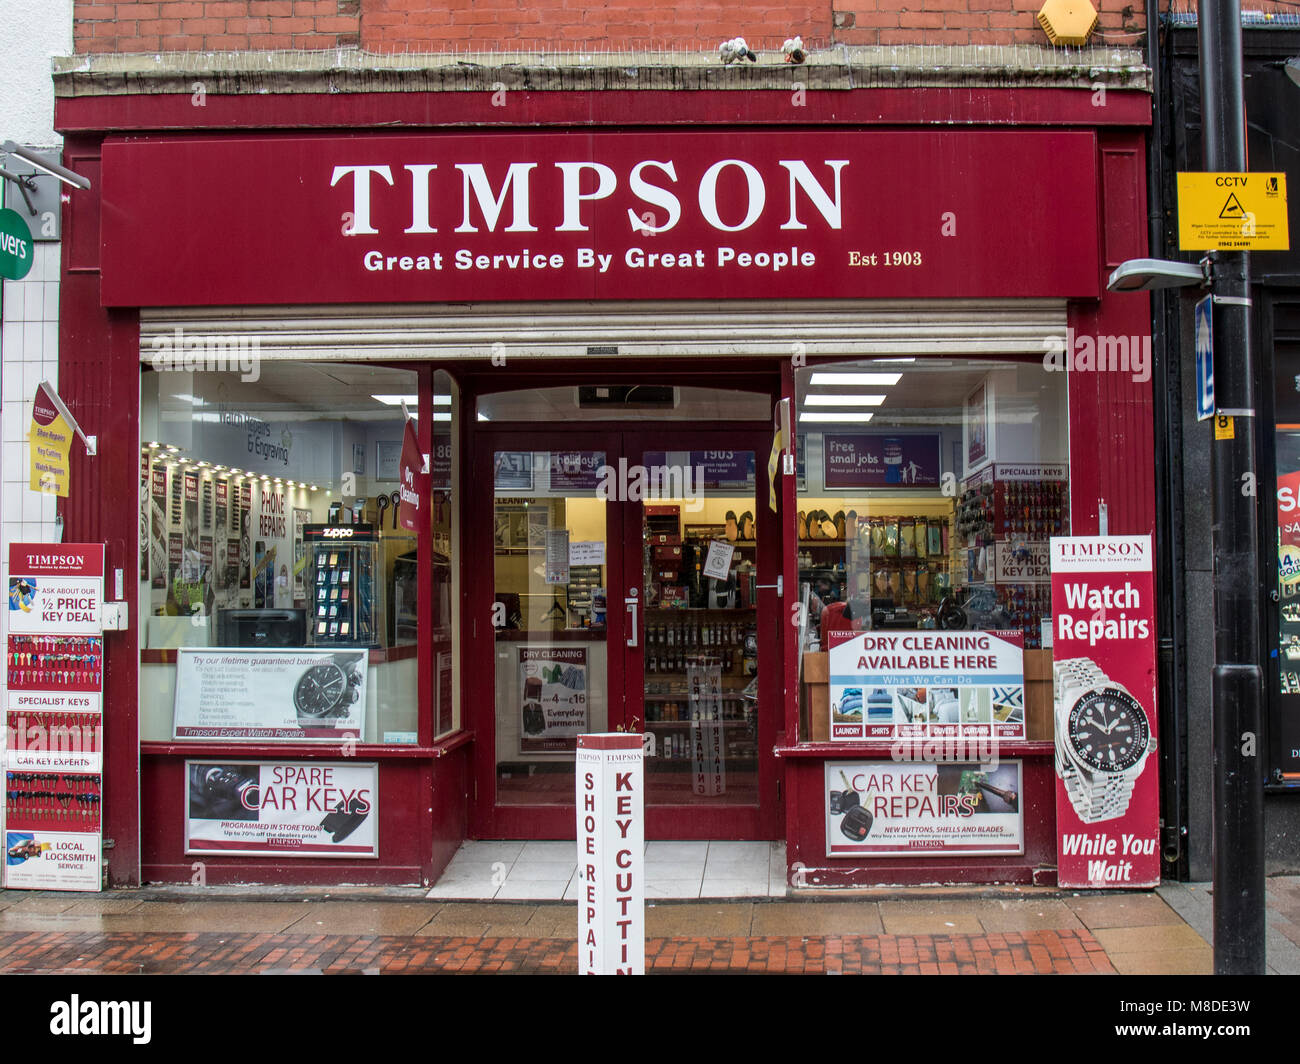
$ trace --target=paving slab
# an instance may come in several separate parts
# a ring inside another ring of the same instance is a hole
[[[1124,952],[1107,952],[1108,957],[1118,973],[1124,975],[1208,975],[1213,973],[1213,953],[1209,948]]]
[[[240,902],[219,901],[215,902],[144,902],[129,915],[101,917],[106,921],[147,920],[152,930],[175,932],[206,931],[273,932],[284,931],[308,913],[310,903]]]
[[[752,936],[855,935],[883,934],[884,928],[878,904],[870,902],[775,902],[753,906]]]
[[[924,901],[888,901],[879,903],[880,914],[885,931],[890,934],[901,935],[929,934],[933,935],[956,934],[979,934],[985,931],[977,915],[968,905],[960,906],[947,901],[942,902]]]
[[[360,935],[410,935],[426,924],[438,914],[442,906],[437,903],[392,903],[331,902],[309,905],[299,919],[285,929],[289,933],[299,934]]]
[[[1093,896],[1081,896],[1066,898],[1064,902],[1085,926],[1091,929],[1169,924],[1179,924],[1184,922],[1162,897],[1152,893]]]
[[[1102,929],[1093,930],[1093,935],[1108,953],[1125,953],[1152,952],[1185,949],[1207,949],[1209,944],[1192,928],[1184,924],[1175,925],[1164,924],[1160,925]]]
[[[753,910],[752,903],[732,903],[726,904],[688,903],[647,906],[645,914],[646,932],[647,937],[689,936],[718,937],[747,937],[750,933]]]
[[[1082,929],[1084,925],[1063,901],[1044,899],[1013,899],[1009,900],[979,900],[969,904],[969,908],[979,920],[983,930],[993,933],[1047,929]]]

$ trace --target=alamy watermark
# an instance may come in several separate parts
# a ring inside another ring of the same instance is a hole
[[[239,373],[242,382],[256,382],[260,377],[260,346],[257,336],[235,335],[226,336],[212,335],[187,336],[182,328],[176,327],[171,335],[155,336],[151,342],[153,354],[150,363],[156,372],[220,372]]]
[[[635,464],[630,466],[625,458],[620,458],[617,466],[603,465],[597,469],[598,482],[596,488],[596,497],[608,501],[639,501],[682,500],[685,510],[696,513],[703,508],[703,467],[669,465],[644,466]]]
[[[892,761],[899,762],[964,763],[978,763],[990,769],[998,767],[999,762],[999,741],[993,737],[973,737],[944,738],[936,737],[911,737],[897,739],[890,747]]]
[[[1072,327],[1067,329],[1065,337],[1047,337],[1043,342],[1046,353],[1043,360],[1044,369],[1050,372],[1114,372],[1129,373],[1135,383],[1144,383],[1150,379],[1152,370],[1152,344],[1150,335],[1106,335],[1078,334]]]

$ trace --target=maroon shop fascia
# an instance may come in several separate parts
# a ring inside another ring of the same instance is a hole
[[[556,303],[619,301],[799,301],[806,312],[829,300],[1056,300],[1075,334],[1143,335],[1150,330],[1146,299],[1104,292],[1104,276],[1123,260],[1145,255],[1144,94],[1111,93],[1103,110],[1082,90],[922,90],[811,94],[795,123],[781,93],[521,93],[510,127],[476,94],[446,94],[435,125],[415,94],[212,96],[201,110],[179,95],[60,97],[55,122],[66,139],[65,162],[94,183],[66,203],[59,375],[70,410],[100,436],[98,457],[73,456],[72,492],[62,507],[69,540],[106,542],[109,568],[135,566],[139,520],[125,501],[139,493],[141,308]],[[436,655],[428,624],[417,628],[418,732],[410,745],[359,744],[348,755],[377,765],[378,859],[204,857],[206,881],[432,883],[465,838],[519,822],[485,816],[475,795],[494,725],[491,691],[482,698],[482,644],[460,640],[461,729],[435,739]],[[800,883],[1032,881],[1055,864],[1052,741],[1024,737],[998,751],[1023,763],[1024,853],[979,858],[959,855],[872,861],[827,857],[826,764],[890,760],[888,746],[817,741],[801,730],[797,628],[775,623],[764,644],[763,697],[781,708],[761,736],[771,792],[752,834],[783,839]],[[194,862],[183,837],[186,759],[338,760],[313,744],[138,740],[140,649],[135,626],[107,638],[105,815],[112,882],[191,881]],[[1074,374],[1069,383],[1070,530],[1098,534],[1098,500],[1106,500],[1112,535],[1153,530],[1152,403],[1149,384],[1120,373]],[[464,382],[457,459],[465,504],[473,503],[473,395],[480,361],[416,363],[424,412],[437,368]],[[794,371],[787,348],[714,364],[711,381],[794,396]],[[787,589],[799,586],[796,478],[781,476],[767,563]],[[540,387],[628,371],[614,358],[519,362],[526,380]],[[465,567],[454,621],[468,634],[486,593],[464,551],[453,562]],[[429,618],[437,589],[429,550],[419,553],[418,617]],[[757,607],[773,618],[790,613],[770,579]],[[539,835],[564,837],[564,811],[540,819]],[[427,417],[419,423],[420,450],[430,453],[433,433]],[[659,362],[646,375],[671,383],[674,368]],[[726,832],[701,813],[700,832]],[[142,607],[127,581],[131,617]],[[431,506],[417,510],[427,538]]]

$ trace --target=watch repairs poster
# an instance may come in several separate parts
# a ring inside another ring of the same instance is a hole
[[[360,737],[365,714],[368,653],[364,650],[259,650],[180,648],[177,654],[173,733],[175,739],[268,740],[320,739],[337,741]]]
[[[901,629],[875,632],[833,632],[829,634],[830,738],[835,741],[892,740],[914,738],[1021,739],[1025,734],[1023,631],[958,632]]]
[[[186,854],[377,858],[378,776],[377,763],[338,763],[232,762],[192,761],[186,763]]]
[[[957,854],[1016,855],[1024,853],[1024,818],[1020,797],[1022,793],[1022,762],[827,762],[825,766],[825,792],[827,857],[909,857]]]
[[[520,753],[574,751],[576,747],[577,736],[589,731],[589,705],[587,695],[587,648],[579,646],[517,647],[521,696]]]
[[[1152,887],[1160,882],[1155,636],[1152,542],[1149,536],[1056,537],[1051,540],[1058,859],[1058,882],[1061,887]]]

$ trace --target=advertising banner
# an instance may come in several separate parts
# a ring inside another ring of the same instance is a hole
[[[569,646],[517,647],[521,694],[520,753],[574,751],[577,736],[589,729],[589,707],[587,695],[587,648]]]
[[[103,597],[104,544],[12,543],[9,549],[8,593],[9,597],[8,628],[9,633],[76,635],[99,635],[101,631],[101,605]]]
[[[176,739],[209,739],[258,741],[315,739],[336,741],[360,737],[365,712],[367,657],[366,650],[257,650],[180,648],[177,652],[173,734]]]
[[[703,451],[647,452],[643,455],[643,462],[648,471],[667,470],[672,472],[659,476],[655,482],[660,491],[660,497],[674,497],[678,495],[726,489],[754,490],[756,464],[754,451],[704,450]],[[688,484],[684,479],[688,475],[692,478]]]
[[[1025,730],[1023,631],[958,632],[899,630],[876,632],[833,632],[829,634],[830,738],[837,741],[887,740],[929,738],[1024,738]]]
[[[33,491],[67,497],[70,474],[70,450],[74,431],[49,394],[45,385],[40,384],[34,398],[29,440],[30,469],[29,474],[29,488]]]
[[[1150,536],[1056,537],[1052,539],[1053,664],[1059,885],[1063,887],[1151,887],[1160,882],[1157,732],[1152,544]]]
[[[99,834],[36,830],[5,830],[5,886],[10,889],[97,891],[101,889],[102,875],[101,844]]]
[[[186,762],[186,854],[368,858],[378,857],[378,763],[193,762]]]
[[[104,544],[12,543],[9,548],[9,606],[6,642],[5,751],[6,789],[4,795],[5,851],[4,886],[12,889],[99,890],[102,882],[101,818],[103,667],[102,612]]]
[[[570,450],[549,452],[550,486],[552,493],[573,491],[584,492],[595,490],[602,478],[601,470],[606,464],[606,457],[604,452]]]
[[[1042,541],[1032,541],[1021,538],[1012,538],[993,543],[993,580],[998,584],[1049,583],[1051,574],[1049,543]]]
[[[911,435],[894,433],[873,434],[827,434],[824,438],[824,482],[827,489],[845,489],[883,487],[938,486],[940,478],[940,438],[938,434]]]
[[[1020,798],[1022,791],[1022,766],[1020,761],[947,763],[870,761],[861,763],[826,762],[825,780],[827,856],[911,857],[956,854],[1016,855],[1024,853],[1024,821]]]
[[[405,427],[399,463],[399,525],[407,531],[417,531],[420,501],[427,495],[429,476],[423,472],[423,456],[420,450],[414,421],[407,420]]]

